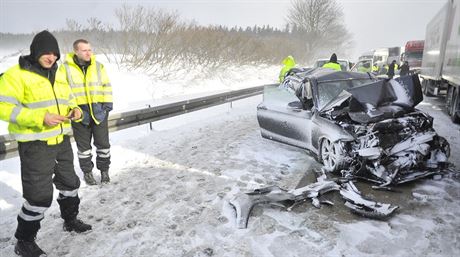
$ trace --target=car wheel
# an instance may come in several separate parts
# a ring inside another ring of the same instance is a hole
[[[345,166],[345,152],[343,147],[340,142],[331,142],[329,139],[325,138],[321,141],[320,152],[320,157],[322,164],[323,162],[324,167],[327,171],[334,172],[342,170]]]
[[[453,89],[452,98],[450,99],[452,99],[450,103],[451,104],[449,113],[450,111],[451,120],[455,123],[460,123],[460,118],[457,116],[456,111],[459,104],[459,94],[458,89]]]
[[[446,156],[448,158],[450,157],[451,149],[450,150],[450,145],[447,140],[443,137],[442,136],[438,136],[438,140],[439,148]]]

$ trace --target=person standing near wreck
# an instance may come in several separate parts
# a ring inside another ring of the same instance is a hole
[[[90,43],[84,39],[78,39],[73,44],[74,53],[67,54],[64,64],[60,68],[59,72],[66,74],[68,83],[69,83],[76,98],[77,105],[83,110],[84,117],[81,123],[72,122],[73,131],[78,150],[78,156],[80,167],[84,174],[84,180],[89,185],[97,185],[92,172],[94,165],[92,161],[92,151],[91,142],[93,137],[96,148],[96,165],[101,173],[101,183],[110,183],[109,173],[110,159],[111,158],[108,125],[108,118],[109,112],[113,109],[112,88],[104,66],[96,60],[92,52]]]
[[[409,75],[410,68],[408,62],[409,61],[404,61],[404,62],[399,68],[400,72],[400,76],[404,76]]]
[[[279,82],[282,83],[286,75],[289,71],[290,70],[295,67],[296,63],[294,59],[291,55],[288,55],[282,62],[283,66],[280,72],[279,77]]]
[[[393,78],[395,74],[395,69],[397,69],[397,67],[396,60],[393,60],[390,65],[389,65],[387,74],[389,79],[393,79]]]
[[[53,183],[59,191],[58,202],[60,206],[61,216],[64,220],[64,230],[80,233],[93,229],[90,225],[86,224],[77,218],[80,201],[78,194],[80,181],[74,170],[73,159],[73,154],[68,133],[71,127],[70,120],[77,122],[81,119],[82,111],[76,104],[70,88],[66,82],[66,78],[58,74],[56,61],[61,57],[57,41],[51,33],[45,30],[35,35],[30,46],[30,55],[19,57],[19,63],[6,71],[0,78],[0,119],[9,122],[8,131],[18,142],[18,147],[21,169],[21,179],[24,202],[17,218],[18,223],[15,235],[17,242],[14,249],[15,253],[21,256],[41,256],[46,253],[34,242],[45,212],[51,206],[53,195]]]
[[[340,71],[342,70],[340,65],[337,60],[338,60],[336,55],[337,54],[333,53],[330,58],[329,62],[326,63],[321,67],[326,68],[330,68],[335,70]]]

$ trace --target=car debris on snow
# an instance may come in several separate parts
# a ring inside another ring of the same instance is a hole
[[[242,229],[247,227],[249,216],[254,206],[258,204],[270,204],[283,207],[289,210],[298,204],[310,199],[314,207],[319,208],[321,204],[334,205],[329,201],[323,201],[319,200],[320,196],[332,191],[339,191],[345,202],[345,206],[349,208],[354,212],[363,216],[371,218],[383,219],[388,217],[399,207],[377,202],[364,198],[351,180],[343,179],[334,180],[328,179],[323,171],[322,175],[317,178],[317,182],[298,188],[291,190],[285,190],[277,186],[273,186],[262,188],[249,192],[241,192],[237,194],[230,200],[230,204],[235,208],[236,214],[236,227]]]

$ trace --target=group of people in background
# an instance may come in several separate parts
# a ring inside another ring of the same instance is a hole
[[[409,75],[410,69],[409,65],[407,61],[405,61],[400,65],[398,65],[396,60],[393,60],[390,64],[390,65],[385,64],[380,67],[375,64],[374,64],[372,68],[372,72],[376,74],[385,74],[387,75],[389,79],[392,79],[395,75],[397,70],[401,71],[399,73],[400,76],[404,76]]]
[[[375,62],[371,68],[370,62],[364,64],[368,66],[363,66],[357,69],[360,72],[371,72],[375,74],[386,74],[390,80],[396,75],[396,70],[400,70],[399,76],[404,76],[409,75],[410,69],[409,65],[407,61],[405,61],[399,66],[395,59],[389,65],[385,64],[385,65],[378,66]],[[280,84],[284,79],[288,72],[290,70],[295,67],[296,64],[294,58],[291,56],[287,56],[282,62],[283,66],[280,72],[279,77]],[[338,71],[342,71],[342,67],[338,62],[337,56],[334,52],[330,57],[329,61],[322,65],[322,68],[327,68],[332,69]]]
[[[73,163],[74,157],[69,136],[72,130],[78,149],[77,153],[81,170],[88,185],[97,185],[92,173],[93,168],[91,140],[97,148],[96,167],[101,171],[101,183],[109,183],[110,147],[108,129],[108,113],[113,109],[112,88],[104,66],[95,59],[89,42],[84,39],[77,39],[73,45],[74,52],[67,54],[63,63],[59,67],[57,62],[61,57],[58,42],[52,34],[45,30],[35,35],[30,46],[30,54],[19,58],[19,62],[0,75],[0,119],[9,123],[8,131],[18,142],[18,148],[21,170],[22,193],[25,200],[17,216],[16,243],[13,251],[20,256],[32,257],[47,256],[35,241],[45,211],[51,206],[53,195],[53,183],[59,192],[57,200],[64,223],[63,230],[81,233],[92,230],[92,226],[78,219],[80,201],[78,190],[80,186],[80,180],[75,171]]]

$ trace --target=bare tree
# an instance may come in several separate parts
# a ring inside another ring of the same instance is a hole
[[[125,5],[114,12],[119,24],[116,28],[104,24],[96,18],[87,19],[87,25],[82,25],[72,20],[67,20],[67,30],[61,31],[59,36],[70,41],[80,37],[89,39],[96,46],[99,53],[103,53],[111,60],[130,69],[142,69],[152,76],[161,77],[187,72],[190,68],[201,69],[200,74],[206,75],[219,69],[234,65],[280,64],[281,60],[288,55],[299,57],[311,56],[305,48],[313,49],[318,53],[314,46],[327,44],[307,40],[305,34],[318,34],[322,40],[334,38],[327,33],[317,33],[326,30],[331,31],[334,26],[323,28],[320,21],[315,25],[304,22],[294,23],[295,17],[302,22],[304,17],[300,12],[292,16],[292,22],[287,24],[283,30],[266,25],[243,28],[239,27],[213,26],[201,26],[193,22],[183,22],[177,13],[143,6],[133,6]],[[300,10],[302,6],[300,0],[294,7]],[[325,23],[329,24],[335,22],[329,18]],[[333,47],[340,45],[333,43]],[[304,24],[310,24],[310,28]],[[331,33],[335,35],[341,33]]]
[[[304,43],[304,58],[312,60],[326,53],[339,52],[345,51],[350,45],[351,39],[351,35],[344,25],[344,16],[342,8],[335,0],[293,0],[292,5],[288,13],[287,20],[290,27],[295,28],[294,34],[298,33]]]

